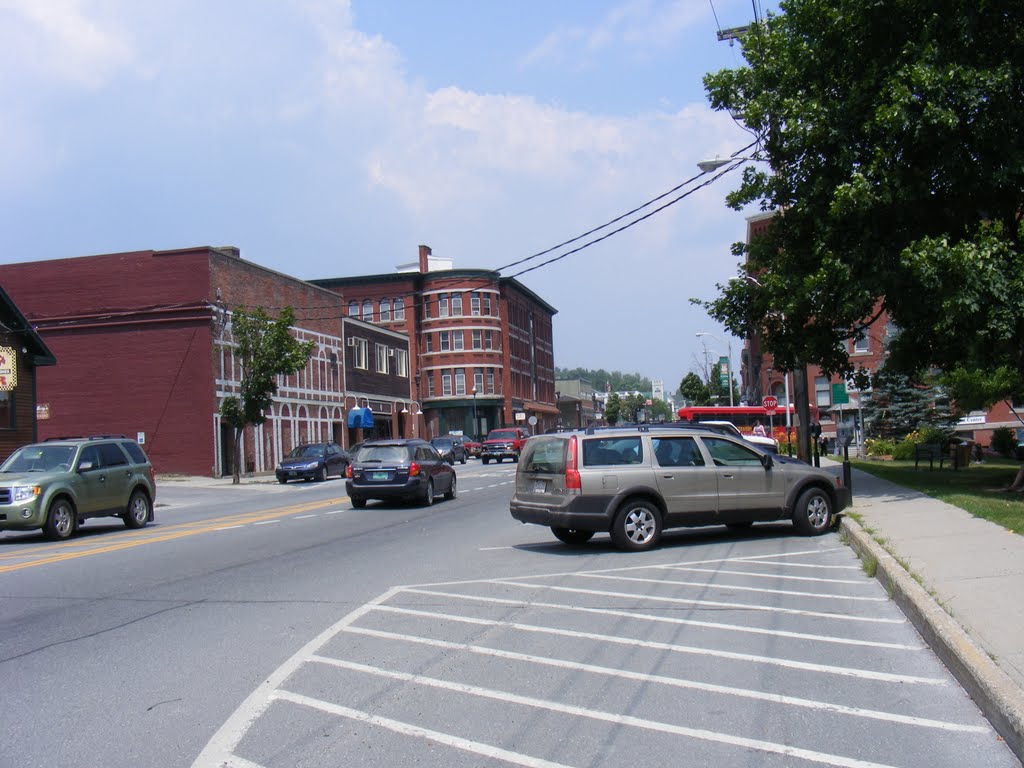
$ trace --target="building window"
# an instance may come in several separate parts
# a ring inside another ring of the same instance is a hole
[[[484,332],[484,348],[488,350],[493,350],[493,332],[489,330]]]
[[[455,369],[455,395],[466,395],[466,376],[464,368]]]
[[[375,343],[376,370],[378,373],[387,374],[388,372],[388,349],[385,344]]]
[[[870,352],[870,346],[869,339],[865,334],[863,337],[854,339],[853,346],[853,353],[860,353],[862,354]]]
[[[492,315],[492,309],[491,296],[488,294],[484,294],[482,298],[483,300],[483,314],[488,316]]]
[[[495,393],[494,378],[494,374],[493,369],[488,369],[486,379],[487,377],[487,393],[491,394]]]
[[[439,333],[440,345],[440,351],[450,351],[451,347],[451,339],[450,332],[445,331]]]
[[[820,408],[827,408],[831,406],[831,400],[830,383],[827,377],[821,376],[815,378],[815,399],[816,405]]]
[[[405,320],[405,305],[404,298],[396,298],[394,302],[394,320]]]
[[[452,376],[451,371],[447,370],[442,372],[441,376],[442,384],[442,396],[448,396],[452,394]]]
[[[373,302],[368,299],[363,302],[362,309],[362,320],[366,322],[373,322]]]
[[[354,368],[362,370],[368,369],[368,343],[366,339],[360,338],[353,338],[353,364]]]
[[[11,391],[2,391],[0,394],[0,429],[14,429],[16,426],[15,392]]]
[[[424,319],[428,319],[431,317],[430,312],[431,301],[428,299],[423,300],[423,315]]]
[[[449,299],[448,294],[441,294],[438,299],[439,317],[449,317]]]
[[[473,292],[470,296],[471,316],[479,316],[481,313],[481,303],[480,294],[477,292]]]
[[[389,322],[391,319],[391,303],[389,299],[382,299],[379,303],[379,314],[381,322]]]
[[[427,397],[435,397],[435,384],[433,374],[432,372],[429,372],[427,376]]]
[[[463,316],[463,310],[462,295],[459,293],[454,293],[451,298],[451,312],[453,316]]]
[[[425,349],[428,353],[434,351],[433,338],[433,334],[429,333],[425,335]]]
[[[355,300],[350,300],[348,307],[348,313],[349,317],[359,317],[359,303]]]
[[[462,330],[452,331],[452,346],[453,350],[458,351],[464,350],[464,333]]]
[[[395,349],[395,372],[398,377],[407,378],[409,374],[408,363],[408,354],[407,350],[401,349]]]
[[[484,392],[484,376],[483,372],[479,371],[474,373],[474,388],[475,392],[479,394]]]
[[[482,349],[482,332],[479,328],[472,331],[472,349],[477,350]]]

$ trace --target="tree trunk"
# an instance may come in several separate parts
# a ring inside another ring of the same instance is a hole
[[[1014,480],[1005,490],[1012,491],[1024,492],[1024,465],[1023,463],[1018,471]]]
[[[240,466],[242,457],[240,456],[241,436],[244,428],[235,427],[234,436],[233,454],[234,458],[233,463],[233,484],[240,484]]]

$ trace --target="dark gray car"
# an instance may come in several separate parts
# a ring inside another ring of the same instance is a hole
[[[849,506],[850,494],[837,477],[794,459],[762,453],[741,439],[703,429],[656,429],[636,427],[534,436],[527,441],[517,467],[516,486],[510,505],[511,515],[522,522],[549,526],[556,537],[568,543],[583,544],[597,532],[608,532],[619,548],[636,551],[655,547],[664,528],[721,524],[742,529],[758,521],[791,520],[799,532],[810,535],[824,533],[832,524],[836,513]]]
[[[355,455],[347,473],[346,489],[354,509],[363,508],[368,500],[389,500],[416,501],[427,506],[431,505],[437,495],[443,494],[446,499],[455,499],[457,491],[457,481],[454,468],[444,459],[430,443],[419,439],[372,440],[364,443]]]

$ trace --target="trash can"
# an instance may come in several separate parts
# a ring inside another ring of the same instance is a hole
[[[954,468],[969,467],[971,458],[971,444],[967,441],[960,441],[959,443],[955,443],[953,447],[954,455]]]

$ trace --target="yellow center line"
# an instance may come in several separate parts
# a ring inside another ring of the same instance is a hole
[[[0,574],[32,567],[71,560],[83,557],[127,549],[147,544],[163,542],[265,520],[288,516],[336,505],[346,497],[342,499],[334,499],[309,503],[298,506],[281,508],[265,512],[221,517],[209,520],[178,524],[164,534],[150,535],[134,535],[132,539],[126,541],[122,536],[117,542],[69,552],[61,551],[56,554],[10,565],[0,566]],[[17,552],[4,557],[18,557]],[[33,552],[29,557],[34,556],[37,552]]]

